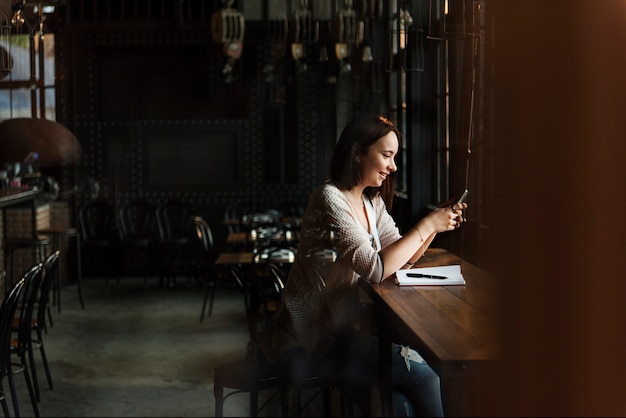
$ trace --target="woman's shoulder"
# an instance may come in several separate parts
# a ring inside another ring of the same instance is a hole
[[[342,192],[331,182],[325,182],[314,189],[309,197],[308,209],[328,212],[334,212],[340,210],[345,210],[345,208],[348,203]]]
[[[344,196],[338,187],[333,183],[328,181],[316,187],[312,194],[312,197],[320,198],[326,200],[335,200]]]

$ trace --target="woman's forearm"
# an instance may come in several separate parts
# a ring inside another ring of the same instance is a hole
[[[433,232],[424,242],[420,247],[413,255],[405,265],[404,268],[410,268],[423,256],[425,252],[429,247],[432,242],[436,236],[436,232]]]
[[[380,255],[383,261],[384,269],[382,278],[387,278],[400,269],[406,266],[407,261],[412,262],[420,257],[434,238],[436,232],[425,232],[430,229],[417,224],[401,238],[397,241],[380,251]]]

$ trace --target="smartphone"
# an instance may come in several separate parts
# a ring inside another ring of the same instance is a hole
[[[443,208],[450,207],[456,204],[460,204],[464,202],[468,194],[468,189],[466,189],[463,193],[458,200],[456,198],[452,198],[441,203],[436,207],[440,208]]]
[[[457,205],[463,203],[465,200],[468,194],[468,189],[465,189],[465,190],[459,199],[456,203]]]

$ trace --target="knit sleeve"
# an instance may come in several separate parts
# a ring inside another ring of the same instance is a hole
[[[325,211],[328,215],[328,224],[333,225],[336,238],[334,244],[338,257],[338,263],[351,267],[356,274],[351,277],[354,283],[359,276],[378,283],[382,280],[383,267],[378,252],[372,244],[372,238],[362,227],[352,211],[349,203],[341,191],[334,186],[328,185],[323,191],[321,195]]]
[[[394,219],[389,213],[385,204],[382,198],[377,197],[372,200],[376,213],[377,219],[377,226],[382,249],[384,248],[400,239],[401,235]]]
[[[282,339],[277,337],[276,351],[280,346],[289,347],[300,343],[312,356],[333,339],[336,331],[352,325],[360,316],[358,285],[358,278],[362,277],[368,280],[378,282],[382,279],[383,267],[377,250],[372,247],[371,238],[356,219],[345,196],[336,186],[327,183],[315,189],[311,195],[302,221],[300,241],[295,262],[292,266],[282,296],[282,302],[278,312],[274,315],[274,321],[281,325],[273,329],[283,331]],[[335,256],[331,260],[320,255],[327,251],[332,251]]]

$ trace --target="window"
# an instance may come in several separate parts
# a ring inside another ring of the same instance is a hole
[[[28,13],[36,14],[36,8],[25,13],[26,21],[20,26],[15,27],[5,13],[0,12],[1,29],[0,40],[0,120],[24,117],[44,118],[52,120],[56,119],[55,104],[55,38],[53,33],[45,33],[45,26],[34,24]],[[35,15],[34,20],[40,19]]]
[[[397,185],[398,203],[397,214],[403,227],[409,228],[421,216],[451,198],[460,196],[465,188],[469,189],[467,217],[469,221],[458,233],[438,235],[434,246],[444,247],[476,265],[482,265],[481,250],[488,237],[492,218],[486,211],[493,196],[494,141],[493,136],[493,32],[493,3],[488,0],[453,0],[422,2],[414,0],[402,3],[391,2],[391,18],[410,14],[412,23],[406,33],[407,55],[394,57],[395,66],[389,74],[390,91],[389,102],[394,106],[391,113],[394,120],[404,134],[401,175]],[[395,39],[404,33],[397,29]],[[409,53],[416,56],[411,61]]]

